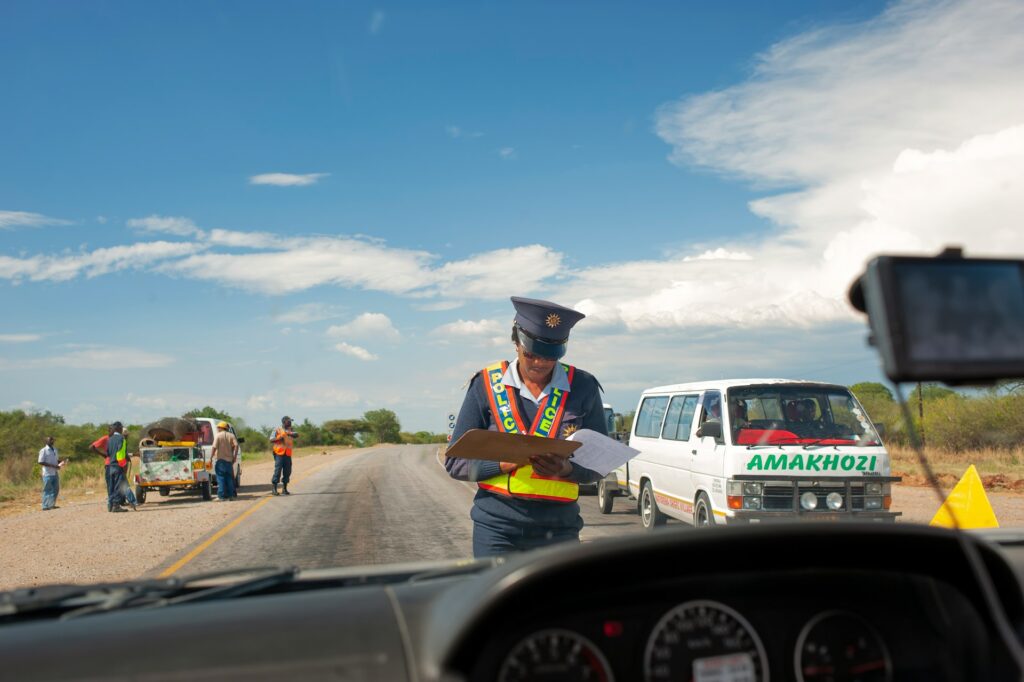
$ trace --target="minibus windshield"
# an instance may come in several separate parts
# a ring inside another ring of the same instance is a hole
[[[865,446],[882,444],[879,437],[863,409],[847,389],[836,386],[784,386],[767,385],[732,388],[727,393],[732,443],[736,445],[852,445]]]

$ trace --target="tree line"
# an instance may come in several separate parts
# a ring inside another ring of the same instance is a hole
[[[90,451],[90,444],[107,433],[107,425],[94,423],[68,424],[63,416],[44,410],[35,411],[14,410],[0,412],[0,482],[17,484],[28,481],[36,472],[37,455],[47,436],[55,436],[61,456],[80,461],[95,461],[99,470],[98,457]],[[360,418],[328,420],[318,424],[306,420],[293,424],[293,429],[300,434],[297,446],[342,446],[365,447],[382,443],[426,444],[446,442],[446,435],[421,431],[413,433],[403,432],[397,415],[390,409],[367,410]],[[260,452],[270,450],[269,436],[275,427],[269,426],[251,427],[243,420],[210,405],[185,412],[185,417],[208,417],[231,422],[238,436],[245,439],[244,452]],[[141,435],[144,424],[125,424],[131,444]]]

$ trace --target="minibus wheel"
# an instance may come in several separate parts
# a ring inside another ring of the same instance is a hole
[[[168,496],[170,491],[168,487],[164,486],[162,486],[157,489],[158,490],[158,494],[162,497],[164,497]]]
[[[642,487],[638,504],[642,524],[645,530],[654,530],[656,527],[664,525],[667,519],[665,515],[661,513],[658,508],[652,485],[649,480],[645,480]]]
[[[702,492],[698,494],[694,509],[694,527],[714,526],[715,522],[712,509],[709,501],[705,493]]]
[[[605,480],[600,480],[597,485],[597,498],[599,509],[602,514],[607,514],[611,513],[613,506],[614,498],[607,489],[607,485]]]

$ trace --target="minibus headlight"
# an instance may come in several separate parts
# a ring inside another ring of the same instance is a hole
[[[743,482],[743,495],[748,496],[758,496],[762,495],[763,488],[763,484],[759,482]]]
[[[830,510],[835,511],[842,509],[843,505],[843,498],[841,494],[837,492],[832,492],[827,495],[826,502]]]
[[[866,484],[865,491],[865,495],[879,496],[883,494],[883,484],[876,482],[870,482]]]
[[[743,493],[744,481],[728,480],[726,483],[727,496],[741,496]]]
[[[872,497],[865,497],[864,502],[864,510],[881,510],[883,507],[883,502],[882,497],[878,496]]]
[[[807,511],[812,511],[817,508],[818,502],[817,495],[813,492],[807,491],[800,496],[800,506]]]
[[[747,510],[760,510],[762,507],[762,498],[759,496],[745,496],[743,499],[743,508]]]

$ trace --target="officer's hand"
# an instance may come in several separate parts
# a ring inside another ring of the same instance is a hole
[[[530,461],[536,472],[542,476],[553,477],[565,477],[572,473],[572,465],[568,458],[562,456],[551,454],[538,455],[531,456]]]
[[[500,469],[502,473],[510,473],[515,470],[519,466],[515,463],[502,461],[504,462],[500,462]]]

